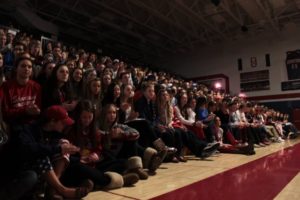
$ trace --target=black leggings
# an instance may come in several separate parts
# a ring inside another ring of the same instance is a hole
[[[80,163],[72,163],[74,164],[70,164],[70,165],[63,174],[61,178],[62,183],[67,186],[76,187],[80,185],[84,180],[89,179],[93,181],[95,185],[102,187],[103,187],[109,184],[111,180],[108,176],[104,174],[104,172],[90,166]]]
[[[181,136],[183,145],[187,147],[195,156],[200,157],[202,154],[203,149],[207,146],[207,144],[206,142],[199,139],[193,132],[189,131],[184,131],[183,129],[177,128],[175,129],[181,133]]]
[[[101,171],[109,171],[116,172],[120,174],[122,174],[127,168],[127,160],[125,159],[109,159],[111,160],[106,159],[96,164],[96,169],[100,170]]]
[[[264,133],[260,127],[251,127],[251,132],[253,135],[254,143],[257,144],[261,143],[265,138],[265,134]]]
[[[152,146],[154,141],[158,139],[158,135],[157,134],[150,123],[146,120],[135,120],[133,121],[127,122],[126,125],[136,129],[140,134],[140,138],[139,136],[138,142],[141,146],[146,147]]]
[[[176,151],[175,155],[180,156],[181,152],[183,148],[183,142],[181,134],[181,131],[182,130],[174,128],[176,129],[167,129],[166,132],[160,133],[161,137],[161,138],[165,143],[167,146],[174,147],[177,149],[177,153]]]
[[[138,141],[125,141],[124,140],[123,145],[121,149],[116,156],[116,158],[121,159],[126,159],[126,160],[131,157],[133,156],[137,156],[138,155],[137,142]]]
[[[234,136],[237,140],[242,140],[242,142],[247,142],[253,144],[254,140],[254,137],[252,132],[251,131],[250,127],[239,128],[237,127],[232,127],[232,129]]]

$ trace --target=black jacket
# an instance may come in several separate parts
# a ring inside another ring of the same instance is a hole
[[[157,121],[156,109],[155,104],[153,101],[148,102],[148,101],[145,96],[142,96],[141,98],[136,101],[134,105],[135,111],[139,113],[139,118],[143,118],[145,119],[153,125],[155,125],[155,124]]]
[[[55,132],[47,132],[43,130],[39,124],[32,124],[30,125],[25,125],[17,127],[14,127],[11,133],[9,142],[6,147],[1,153],[0,159],[1,161],[1,168],[14,169],[14,170],[21,169],[26,165],[33,163],[38,159],[48,156],[50,157],[56,154],[61,153],[61,147],[57,144],[53,144],[47,143],[46,135],[50,135],[53,137],[63,134]]]

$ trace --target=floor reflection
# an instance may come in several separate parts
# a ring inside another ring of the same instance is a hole
[[[273,199],[293,178],[300,170],[300,162],[299,158],[300,152],[300,144],[296,145],[279,151],[251,162],[232,169],[216,175],[195,183],[171,192],[154,198],[153,199],[161,200],[165,199],[188,200],[200,199],[217,200],[223,199],[238,200],[242,199],[245,200],[264,200]]]

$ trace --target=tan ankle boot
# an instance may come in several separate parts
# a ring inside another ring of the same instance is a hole
[[[128,168],[127,172],[130,173],[136,173],[142,181],[143,180],[144,180],[148,178],[148,176],[147,172],[143,170],[143,167],[141,158],[137,156],[133,156],[135,157],[130,157],[128,160]]]
[[[123,176],[124,186],[131,186],[138,182],[139,180],[139,176],[135,173],[128,173],[124,175]]]

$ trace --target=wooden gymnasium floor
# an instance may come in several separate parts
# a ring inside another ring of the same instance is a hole
[[[190,156],[187,163],[163,163],[155,176],[150,176],[148,180],[138,182],[135,186],[108,191],[106,192],[102,191],[92,192],[84,200],[97,200],[101,199],[108,200],[151,199],[161,200],[164,199],[181,199],[185,200],[204,199],[214,200],[215,199],[228,199],[232,200],[237,199],[266,200],[270,199],[285,200],[300,200],[300,139],[295,140],[289,140],[282,143],[274,143],[267,147],[256,148],[256,155],[251,156],[228,154],[217,154],[206,160],[201,160],[194,157]]]

